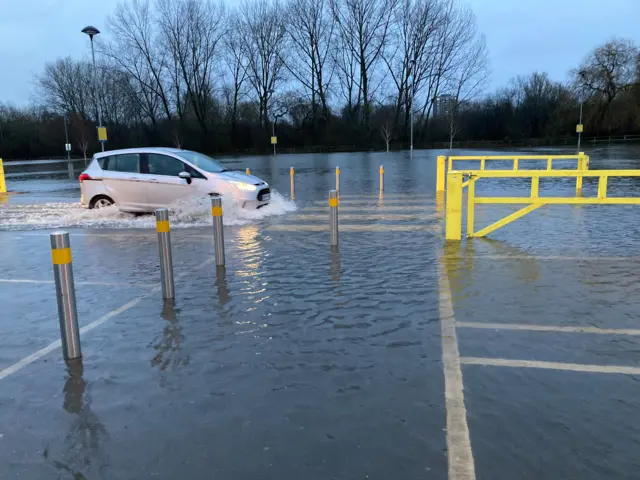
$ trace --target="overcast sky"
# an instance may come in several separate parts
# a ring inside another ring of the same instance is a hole
[[[640,44],[640,0],[467,0],[477,15],[480,30],[485,34],[490,57],[491,77],[488,90],[493,90],[505,84],[515,75],[526,75],[536,71],[547,71],[554,80],[565,81],[570,68],[576,66],[589,50],[613,36],[626,37]],[[89,39],[79,31],[88,23],[106,32],[106,18],[113,10],[118,0],[0,0],[0,101],[21,105],[27,104],[34,97],[34,76],[39,73],[45,62],[67,55],[77,58],[88,57]]]

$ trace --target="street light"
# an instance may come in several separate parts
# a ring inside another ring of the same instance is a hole
[[[96,27],[88,26],[82,29],[82,33],[87,34],[90,38],[92,55],[93,65],[94,87],[95,90],[95,73],[97,69],[96,64],[94,45],[93,41],[93,37],[99,34],[100,32]],[[101,144],[102,151],[104,152],[105,149],[103,140],[101,140],[101,134],[103,126],[102,124],[101,111],[99,102],[97,102],[98,126],[98,138]]]
[[[74,178],[74,173],[73,166],[71,161],[70,152],[70,146],[68,134],[67,121],[67,114],[64,112],[63,117],[66,143],[65,144],[65,149],[67,153],[68,166],[68,170],[69,178],[72,179]]]
[[[580,88],[579,99],[580,104],[579,123],[576,129],[578,134],[577,151],[580,152],[581,144],[581,135],[583,131],[583,125],[582,121],[583,115],[584,88],[582,84]],[[580,77],[583,82],[587,73],[584,70],[578,72]]]
[[[277,153],[276,146],[277,142],[277,138],[275,132],[275,125],[279,117],[282,116],[279,111],[274,111],[273,113],[272,126],[272,133],[271,142],[273,146],[273,155],[275,156]],[[268,93],[269,99],[275,93],[275,89],[270,89]],[[267,119],[268,117],[268,109],[267,111]]]
[[[409,103],[410,113],[410,151],[412,155],[413,149],[413,104],[415,92],[415,85],[414,81],[415,79],[414,70],[416,62],[414,58],[410,61],[411,69],[411,102]]]

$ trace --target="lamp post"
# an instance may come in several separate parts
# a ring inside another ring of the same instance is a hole
[[[63,116],[65,133],[66,144],[65,142],[65,149],[67,153],[68,165],[68,170],[69,178],[72,179],[74,178],[74,173],[73,166],[71,161],[70,152],[70,146],[68,134],[67,121],[67,117],[66,112]]]
[[[416,62],[413,58],[410,62],[411,68],[411,100],[409,104],[410,112],[410,151],[412,155],[413,149],[413,105],[415,90],[415,86],[414,79],[415,81],[414,69]]]
[[[88,26],[82,29],[82,33],[87,34],[90,38],[92,57],[93,65],[94,87],[94,95],[95,93],[95,73],[97,68],[96,65],[95,53],[93,39],[94,36],[99,34],[100,32],[96,27]],[[100,133],[102,130],[103,124],[102,126],[101,110],[99,102],[96,102],[98,119],[98,132]],[[104,145],[104,141],[100,140],[100,134],[98,135],[103,153],[105,149]]]
[[[583,116],[583,100],[581,96],[580,101],[580,108],[579,119],[578,134],[577,151],[580,152],[581,144],[581,134],[583,130],[582,118]]]
[[[584,85],[581,85],[579,95],[580,110],[579,117],[579,123],[576,128],[578,135],[577,147],[577,151],[580,152],[581,142],[581,135],[583,131],[583,114],[584,92]],[[578,72],[578,73],[583,83],[585,81],[586,73],[585,69]]]

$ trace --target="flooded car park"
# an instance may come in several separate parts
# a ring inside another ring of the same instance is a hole
[[[637,268],[639,261],[634,207],[555,207],[541,210],[499,232],[493,240],[476,239],[456,245],[443,242],[443,213],[435,194],[435,156],[442,152],[420,151],[385,154],[351,154],[254,157],[238,163],[270,184],[273,194],[270,205],[254,212],[224,204],[226,268],[221,272],[214,267],[210,200],[185,201],[170,208],[176,301],[163,302],[159,287],[157,236],[153,216],[134,216],[110,209],[86,210],[80,206],[78,184],[62,178],[10,177],[10,187],[25,192],[0,205],[0,296],[2,300],[0,366],[0,472],[1,478],[115,478],[215,476],[219,478],[448,478],[452,465],[447,452],[468,450],[470,465],[478,478],[633,478],[638,467],[635,383],[638,377]],[[83,366],[65,366],[59,348],[28,358],[60,338],[48,235],[59,228],[70,232],[83,353]],[[447,426],[454,405],[447,401],[443,354],[449,355],[444,326],[455,334],[457,354],[450,356],[460,368],[468,446]],[[590,152],[592,168],[637,168],[640,150],[627,147]],[[335,186],[335,166],[341,168],[340,250],[330,249],[327,195]],[[296,199],[289,199],[289,166],[296,167]],[[495,211],[484,208],[476,213],[478,223],[489,222]],[[385,167],[385,195],[378,195],[379,166]]]

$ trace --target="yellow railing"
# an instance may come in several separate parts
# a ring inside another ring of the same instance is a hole
[[[436,192],[440,193],[445,191],[445,168],[448,171],[453,171],[453,162],[480,162],[480,169],[461,168],[460,170],[467,172],[482,172],[486,171],[487,162],[496,161],[512,161],[512,171],[520,171],[520,162],[542,161],[546,161],[547,167],[547,171],[553,171],[554,161],[576,161],[576,170],[589,170],[589,156],[585,155],[583,151],[575,155],[522,155],[480,156],[437,156],[437,179]],[[576,178],[576,189],[578,196],[582,189],[582,177]]]
[[[467,238],[482,237],[545,205],[558,204],[600,204],[609,205],[636,204],[640,205],[640,197],[607,197],[607,185],[609,177],[640,177],[640,170],[517,170],[486,170],[484,171],[450,171],[447,175],[446,218],[446,228],[445,239],[450,240],[461,240],[462,234],[462,221],[463,185],[468,186],[467,205]],[[539,186],[540,178],[575,178],[581,180],[585,177],[598,177],[598,189],[596,197],[539,197]],[[482,178],[531,178],[530,194],[526,197],[476,197],[475,192],[475,182]],[[527,206],[478,231],[475,231],[475,204],[517,204]],[[466,176],[468,181],[464,182]]]

